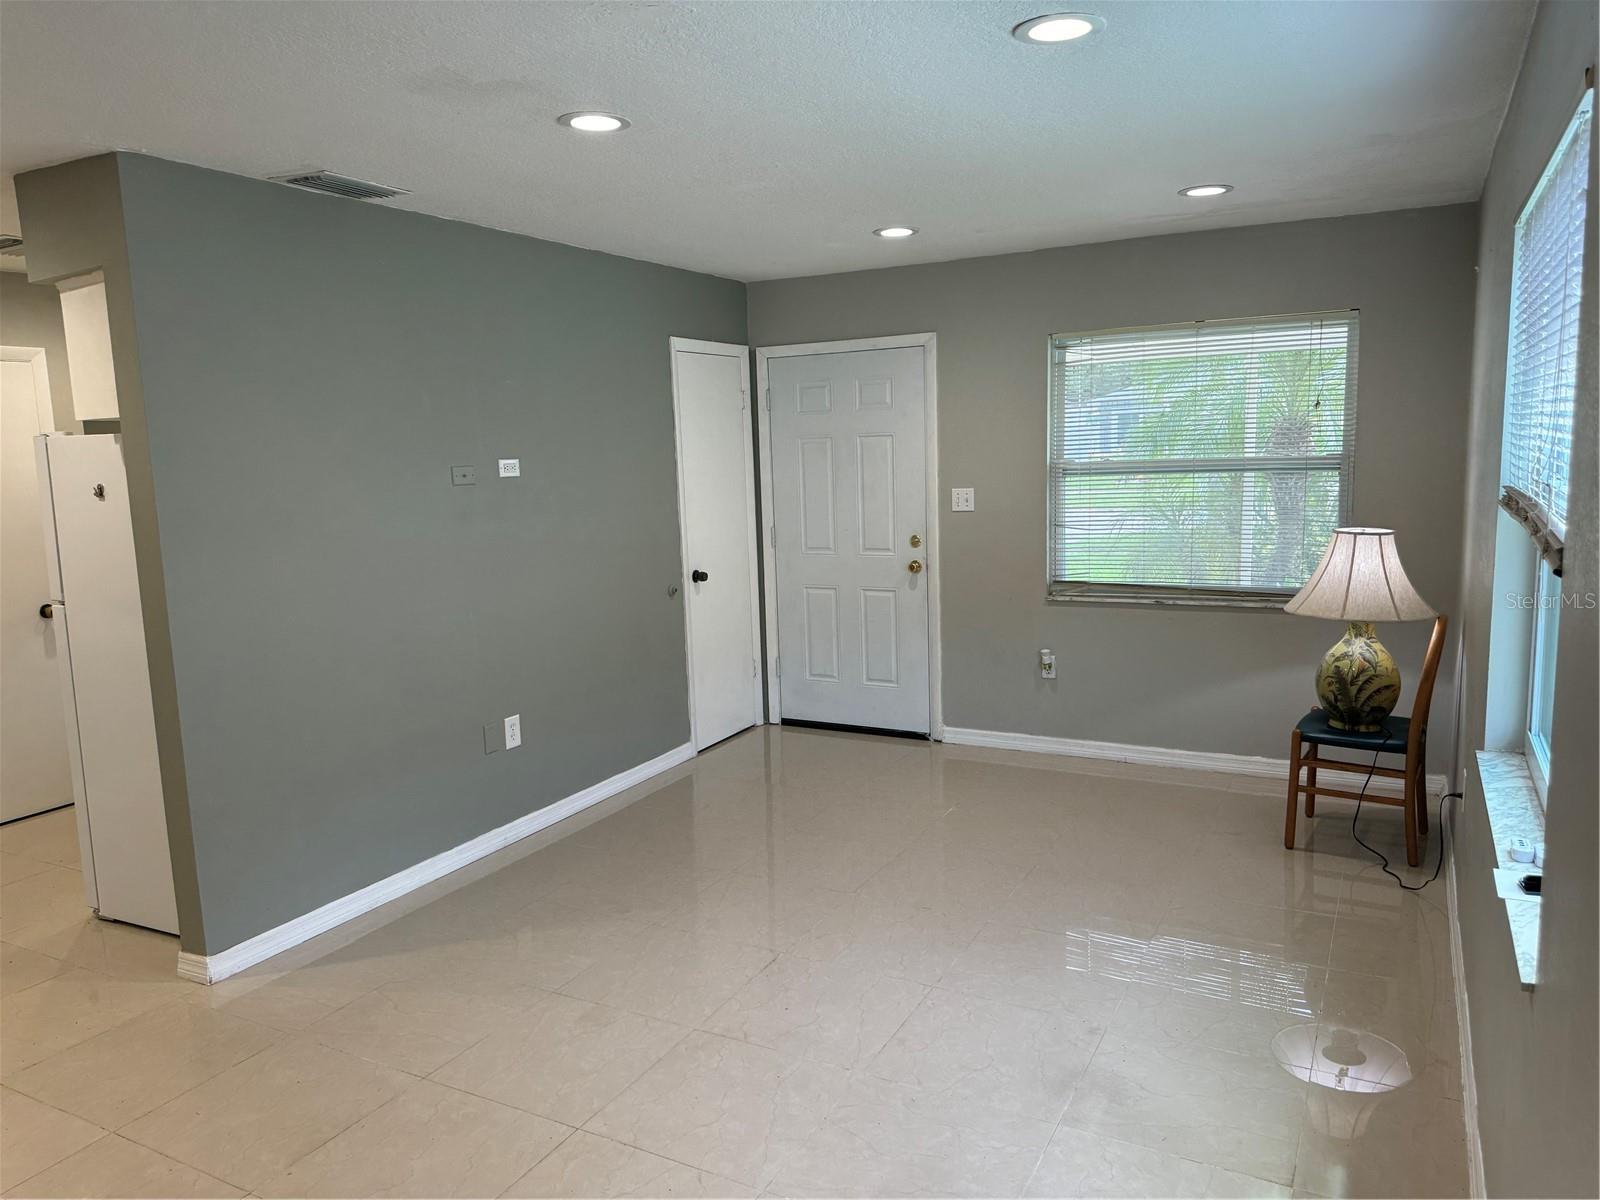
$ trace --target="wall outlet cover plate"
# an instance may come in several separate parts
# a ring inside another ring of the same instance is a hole
[[[520,458],[503,458],[498,460],[498,473],[500,478],[509,478],[520,477]]]
[[[504,735],[504,745],[507,750],[514,749],[520,746],[522,740],[521,736],[520,715],[513,715],[506,718],[503,723]]]
[[[475,467],[467,465],[451,466],[451,480],[453,486],[470,486],[475,485],[476,479]]]

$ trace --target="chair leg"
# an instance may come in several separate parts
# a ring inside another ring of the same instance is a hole
[[[1291,749],[1289,757],[1290,775],[1288,785],[1284,842],[1286,849],[1293,849],[1295,844],[1296,821],[1299,796],[1299,785],[1301,734],[1298,729],[1291,734]]]
[[[1418,839],[1417,793],[1415,772],[1407,771],[1404,782],[1404,810],[1406,854],[1408,864],[1416,868],[1420,862]]]
[[[1305,815],[1309,818],[1315,816],[1315,788],[1317,780],[1317,770],[1316,763],[1319,752],[1317,745],[1313,744],[1307,754],[1308,762],[1306,770]]]
[[[1429,830],[1428,796],[1427,795],[1425,765],[1420,759],[1414,768],[1416,782],[1415,789],[1418,800],[1417,807],[1419,832],[1425,837]]]

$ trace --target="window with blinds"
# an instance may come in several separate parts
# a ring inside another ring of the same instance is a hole
[[[1527,594],[1535,601],[1530,633],[1524,747],[1528,768],[1541,802],[1545,799],[1551,763],[1564,556],[1582,291],[1582,277],[1594,94],[1590,89],[1584,96],[1515,224],[1503,436],[1501,505],[1530,533],[1540,554],[1526,581]]]
[[[1507,495],[1508,507],[1540,538],[1539,524],[1547,527],[1557,545],[1565,535],[1582,283],[1583,250],[1593,91],[1587,92],[1517,223],[1515,231],[1501,483],[1523,495]]]
[[[1052,340],[1049,391],[1049,594],[1061,598],[1152,600],[1197,603],[1282,603],[1306,581],[1347,510],[1355,403],[1358,317],[1355,310],[1056,336]]]

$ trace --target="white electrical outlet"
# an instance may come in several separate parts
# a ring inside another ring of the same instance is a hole
[[[504,721],[504,746],[508,750],[520,747],[522,739],[521,735],[520,714],[507,717]]]
[[[975,488],[965,487],[967,488],[953,488],[951,492],[951,512],[966,512],[975,511]]]
[[[1041,677],[1045,679],[1055,679],[1057,675],[1056,657],[1051,649],[1046,648],[1039,651],[1039,664]]]
[[[514,458],[503,458],[498,460],[498,473],[500,478],[507,478],[520,477],[520,459]]]

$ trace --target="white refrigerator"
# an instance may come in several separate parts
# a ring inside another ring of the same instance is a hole
[[[176,934],[178,927],[131,522],[120,435],[49,433],[36,438],[51,603],[66,647],[62,655],[63,697],[82,863],[89,906],[103,917]]]

